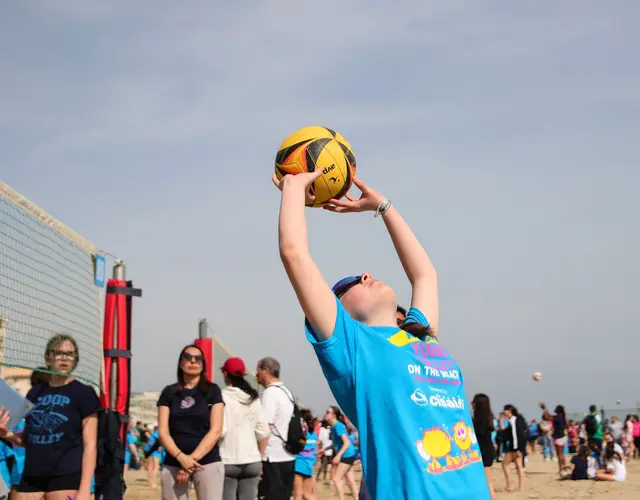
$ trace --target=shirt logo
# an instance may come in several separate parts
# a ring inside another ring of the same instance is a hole
[[[421,406],[426,406],[428,405],[428,401],[427,397],[423,391],[419,389],[415,389],[413,393],[412,393],[410,397],[411,399],[416,405]]]
[[[195,402],[194,398],[190,396],[187,396],[182,400],[180,405],[181,409],[188,409],[194,406]]]

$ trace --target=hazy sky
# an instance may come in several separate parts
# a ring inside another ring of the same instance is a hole
[[[4,3],[0,20],[0,178],[94,243],[127,261],[128,275],[145,293],[135,304],[133,390],[158,390],[173,380],[178,351],[197,334],[198,318],[207,317],[215,332],[253,368],[257,359],[268,354],[281,360],[284,379],[301,399],[318,411],[332,399],[310,345],[304,339],[302,314],[279,260],[276,237],[279,194],[269,181],[277,147],[290,132],[305,125],[322,124],[342,132],[354,146],[361,178],[391,198],[427,248],[439,272],[441,297],[441,341],[462,366],[470,398],[477,390],[489,393],[496,404],[512,403],[530,412],[539,399],[580,411],[591,403],[635,405],[638,394],[640,246],[639,147],[640,127],[639,2],[634,0],[494,1],[321,2],[111,2],[55,1]],[[366,270],[394,286],[406,306],[410,291],[382,223],[370,215],[339,215],[308,209],[312,253],[328,281]],[[543,382],[534,385],[530,376],[535,369],[545,372]]]

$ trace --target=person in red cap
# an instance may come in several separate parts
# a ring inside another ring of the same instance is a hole
[[[255,500],[262,471],[262,454],[267,446],[270,430],[257,391],[246,379],[246,366],[242,359],[233,357],[226,360],[221,369],[227,387],[222,392],[225,408],[225,415],[222,440],[220,446],[220,454],[225,467],[225,472],[223,500]]]

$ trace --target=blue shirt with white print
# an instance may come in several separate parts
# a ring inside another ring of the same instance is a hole
[[[307,321],[307,338],[312,344],[336,401],[359,431],[360,443],[366,485],[373,500],[421,499],[446,500],[462,499],[489,500],[490,495],[465,393],[463,379],[459,366],[434,338],[422,340],[393,326],[371,327],[353,320],[337,299],[337,317],[333,334],[327,341],[319,341]],[[411,308],[407,320],[429,325],[419,309]]]

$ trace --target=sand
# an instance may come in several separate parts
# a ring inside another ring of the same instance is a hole
[[[626,483],[584,481],[556,481],[557,462],[545,462],[537,457],[533,457],[529,462],[526,472],[525,485],[526,491],[522,493],[512,493],[503,491],[505,483],[503,471],[498,463],[494,467],[494,476],[498,500],[546,499],[585,499],[592,498],[600,500],[623,499],[627,500],[640,499],[640,460],[636,460],[627,464],[628,475]],[[148,487],[146,476],[146,471],[131,471],[128,476],[129,487],[125,497],[129,500],[135,500],[160,499],[160,489],[154,490]],[[320,483],[318,487],[318,500],[324,500],[337,498],[330,487]],[[511,474],[516,485],[517,477],[514,469]],[[192,493],[190,498],[194,499],[196,494]]]

